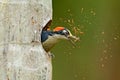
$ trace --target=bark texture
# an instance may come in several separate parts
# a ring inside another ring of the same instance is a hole
[[[50,0],[0,0],[0,80],[51,80],[52,78],[52,69],[51,60],[46,53],[43,48],[40,41],[40,34],[42,29],[52,17],[52,1]]]

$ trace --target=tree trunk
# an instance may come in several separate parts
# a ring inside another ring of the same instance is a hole
[[[40,37],[41,36],[40,34],[42,29],[52,17],[52,1],[50,0],[0,0],[0,80],[51,80],[52,76],[52,69],[51,60],[50,58],[44,50],[41,44]]]

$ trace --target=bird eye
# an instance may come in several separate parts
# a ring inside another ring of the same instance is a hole
[[[67,30],[63,30],[63,34],[65,35],[69,35],[69,32]]]

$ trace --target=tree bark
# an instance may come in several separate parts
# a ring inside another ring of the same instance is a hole
[[[41,44],[40,38],[42,29],[52,17],[52,1],[50,0],[0,0],[0,80],[51,80],[52,78],[52,69],[51,60],[50,58],[44,50]]]

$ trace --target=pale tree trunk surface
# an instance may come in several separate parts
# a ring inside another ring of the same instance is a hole
[[[39,41],[40,37],[40,35],[39,35],[42,29],[45,25],[52,17],[52,1],[50,0],[0,0],[0,80],[51,80],[52,78],[52,69],[51,60],[47,55],[43,48],[42,47],[41,42],[31,42],[34,41]]]

